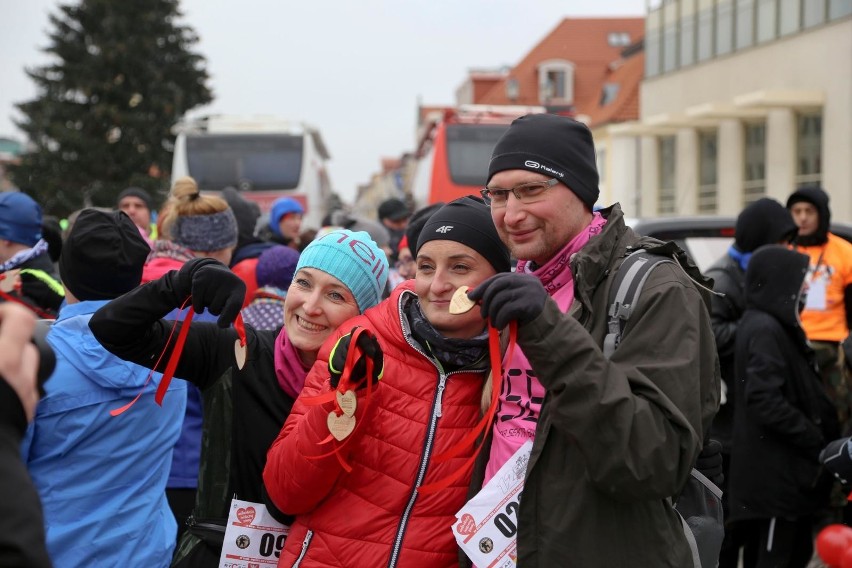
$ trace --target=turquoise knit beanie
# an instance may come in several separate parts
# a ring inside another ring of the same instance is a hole
[[[352,293],[361,312],[377,304],[381,299],[388,275],[388,262],[385,254],[370,237],[366,232],[340,229],[332,231],[313,241],[302,251],[296,269],[296,273],[303,268],[316,268],[340,280]]]

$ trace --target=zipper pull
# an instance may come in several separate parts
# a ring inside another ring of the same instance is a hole
[[[440,418],[442,415],[442,400],[443,394],[445,387],[445,383],[446,379],[445,378],[441,380],[438,386],[438,391],[436,401],[436,409],[435,411],[436,417]]]

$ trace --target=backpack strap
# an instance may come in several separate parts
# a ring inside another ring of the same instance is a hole
[[[629,254],[617,270],[609,295],[610,307],[608,313],[608,332],[604,339],[603,350],[604,356],[609,360],[619,344],[627,322],[637,302],[644,284],[653,268],[662,263],[676,263],[672,258],[649,253],[642,248]]]

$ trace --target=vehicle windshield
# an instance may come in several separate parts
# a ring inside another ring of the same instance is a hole
[[[449,124],[447,128],[447,148],[450,176],[454,184],[483,187],[486,182],[488,167],[493,149],[499,139],[507,129],[509,125],[457,124]]]
[[[231,134],[206,134],[202,135],[187,135],[186,140],[188,174],[195,178],[201,190],[218,191],[230,186],[246,190],[279,190],[296,188],[300,180],[303,150],[303,137],[298,135],[276,134],[253,135]]]

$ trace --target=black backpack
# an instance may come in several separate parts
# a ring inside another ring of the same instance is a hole
[[[720,488],[694,467],[686,484],[677,496],[672,499],[674,508],[680,515],[684,533],[691,549],[694,568],[716,568],[724,534],[723,513]],[[679,264],[675,259],[638,249],[627,256],[616,273],[609,295],[608,329],[603,348],[604,357],[610,358],[619,344],[627,322],[638,300],[642,288],[652,269],[663,263]]]

